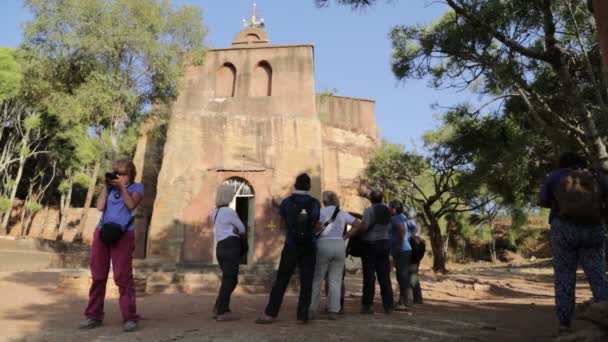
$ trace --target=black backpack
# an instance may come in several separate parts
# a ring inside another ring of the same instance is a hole
[[[558,204],[559,212],[560,217],[576,224],[591,224],[593,225],[600,224],[602,220],[603,196],[600,182],[597,175],[587,169],[572,169],[559,183],[555,192],[555,196]]]
[[[391,223],[391,218],[392,216],[389,207],[384,204],[376,204],[378,205],[374,205],[373,210],[374,215],[373,220],[374,223],[378,225],[386,225],[390,223]]]
[[[295,196],[290,198],[294,205],[293,215],[289,221],[293,226],[293,231],[296,245],[305,245],[314,241],[314,227],[316,223],[312,214],[314,207],[314,201],[310,198],[302,199],[298,200]]]
[[[100,232],[100,238],[102,242],[109,246],[113,245],[119,241],[127,230],[134,222],[134,218],[132,215],[129,221],[124,227],[120,224],[113,222],[107,222],[102,224]],[[108,202],[108,198],[106,198],[106,208],[105,208],[100,222],[104,222],[103,221],[107,208]],[[132,184],[131,184],[126,188],[128,189]],[[111,195],[108,191],[108,197]]]
[[[412,248],[411,255],[411,259],[410,259],[412,264],[419,264],[420,262],[423,258],[426,251],[426,244],[424,240],[422,238],[418,237],[410,237],[409,241]]]
[[[356,257],[362,257],[365,251],[365,247],[367,243],[363,239],[363,235],[367,234],[372,231],[377,224],[381,225],[385,225],[391,223],[391,214],[390,210],[387,206],[383,204],[374,205],[373,210],[373,216],[370,223],[367,231],[365,234],[351,237],[348,242],[346,249],[346,255]]]

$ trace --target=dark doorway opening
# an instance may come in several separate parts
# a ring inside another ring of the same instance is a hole
[[[236,208],[235,210],[238,216],[245,226],[246,232],[246,236],[250,236],[250,228],[248,223],[249,221],[249,201],[252,199],[249,197],[236,197]],[[248,255],[246,254],[241,257],[241,262],[239,263],[246,265],[248,262]],[[252,246],[249,247],[252,248]]]

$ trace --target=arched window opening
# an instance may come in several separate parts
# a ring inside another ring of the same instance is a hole
[[[216,97],[234,97],[235,93],[236,77],[236,69],[233,64],[229,63],[224,63],[222,67],[218,70],[216,78]]]
[[[249,42],[261,41],[260,40],[260,36],[258,34],[252,33],[248,33],[246,36],[246,40]]]
[[[252,86],[252,96],[256,97],[265,96],[272,96],[272,68],[267,61],[260,61],[256,66],[253,73]]]
[[[230,178],[223,182],[223,184],[231,186],[234,190],[236,197],[253,197],[254,193],[252,188],[250,184],[244,179],[237,177],[233,177],[235,178]]]

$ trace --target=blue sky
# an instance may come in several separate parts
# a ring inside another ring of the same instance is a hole
[[[439,91],[429,88],[427,80],[408,80],[399,83],[390,70],[390,56],[391,48],[387,33],[394,24],[407,24],[428,23],[439,17],[445,10],[445,6],[426,0],[401,0],[388,4],[380,2],[377,6],[362,12],[333,4],[329,8],[317,9],[313,0],[256,0],[258,8],[267,25],[266,29],[273,44],[311,43],[315,45],[315,73],[317,90],[337,89],[338,95],[368,98],[376,101],[376,114],[381,137],[392,142],[403,144],[410,148],[413,144],[420,145],[420,138],[425,132],[438,126],[437,111],[430,108],[434,102],[446,106],[468,99],[472,95],[451,90]],[[242,27],[241,20],[249,16],[252,0],[174,0],[174,4],[187,4],[199,6],[204,10],[204,22],[209,31],[206,42],[209,47],[228,47],[236,34]],[[23,8],[21,0],[2,0],[0,15],[0,46],[18,46],[22,37],[21,24],[28,19],[28,12]]]

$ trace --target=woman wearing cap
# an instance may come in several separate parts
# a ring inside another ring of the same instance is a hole
[[[104,317],[104,304],[106,287],[111,261],[114,280],[119,289],[119,304],[123,322],[123,330],[128,332],[137,330],[137,324],[139,317],[136,312],[136,304],[135,289],[132,268],[133,253],[135,246],[135,227],[133,223],[133,212],[142,200],[144,192],[143,184],[134,182],[136,171],[135,165],[129,160],[119,160],[114,163],[114,172],[110,174],[112,178],[103,177],[102,189],[97,201],[97,209],[103,212],[100,222],[95,231],[92,244],[90,265],[92,281],[89,293],[89,300],[85,313],[86,319],[79,324],[79,329],[90,329],[100,326]],[[104,231],[109,224],[119,228],[115,241],[111,242],[102,236],[102,228]]]

